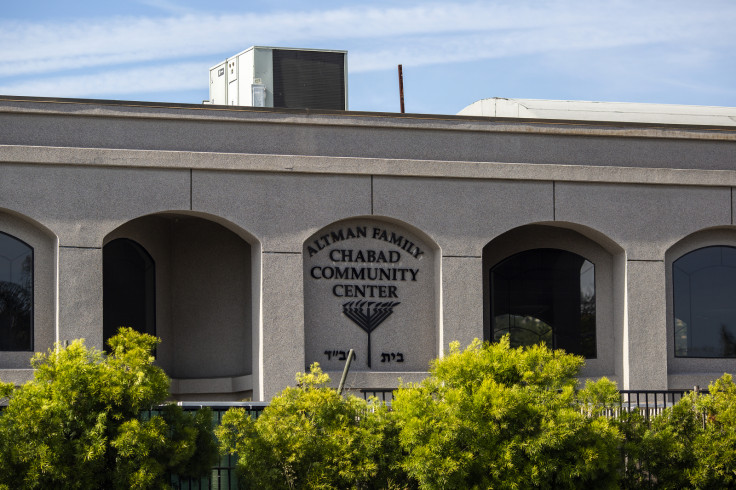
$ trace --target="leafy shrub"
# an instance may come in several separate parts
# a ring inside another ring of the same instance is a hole
[[[664,410],[647,424],[640,415],[633,413],[621,418],[618,422],[626,438],[624,449],[627,458],[625,488],[679,489],[684,488],[711,489],[736,488],[736,385],[729,374],[725,375],[709,386],[709,394],[689,393],[673,406]]]
[[[407,386],[397,391],[393,405],[400,429],[400,443],[407,453],[402,467],[425,488],[616,488],[619,473],[620,456],[619,449],[620,434],[614,424],[606,418],[586,416],[583,411],[598,412],[601,406],[611,402],[615,387],[608,379],[590,383],[580,396],[575,391],[577,371],[584,362],[582,358],[543,347],[511,348],[507,337],[492,345],[475,341],[463,352],[457,343],[453,343],[447,356],[432,363],[431,376],[420,383]]]
[[[172,405],[146,420],[141,420],[141,412],[161,404],[168,396],[169,380],[161,369],[153,365],[153,350],[159,339],[123,327],[109,342],[112,351],[108,356],[98,350],[86,348],[80,339],[65,348],[59,346],[45,354],[38,354],[31,360],[35,371],[34,380],[15,390],[12,384],[2,383],[0,397],[8,398],[8,404],[0,416],[0,488],[51,488],[55,486],[72,489],[127,488],[166,488],[166,472],[175,471],[183,475],[202,476],[217,459],[217,448],[211,429],[211,415],[208,410],[193,416]]]
[[[709,386],[709,394],[700,396],[693,394],[697,417],[704,416],[706,419],[705,426],[693,440],[693,453],[696,464],[690,474],[690,481],[695,488],[711,489],[732,488],[736,487],[736,386],[730,374],[725,374]],[[702,427],[698,418],[697,426]]]
[[[668,489],[689,488],[689,474],[696,462],[693,447],[694,440],[702,436],[702,422],[699,417],[694,402],[694,396],[689,395],[684,397],[672,407],[665,410],[651,420],[651,426],[645,433],[641,441],[641,446],[638,450],[634,449],[640,456],[642,468],[649,477],[651,488]]]
[[[227,411],[216,431],[223,451],[237,453],[237,464],[245,488],[272,489],[288,488],[307,489],[360,488],[386,488],[406,484],[400,480],[401,471],[395,463],[399,449],[396,439],[397,431],[390,412],[380,404],[371,404],[354,396],[343,397],[327,386],[329,379],[315,362],[308,373],[297,373],[297,387],[289,387],[273,398],[270,404],[255,421],[244,410],[236,408]]]

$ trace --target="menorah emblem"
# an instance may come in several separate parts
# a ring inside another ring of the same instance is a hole
[[[377,302],[356,300],[347,302],[343,304],[343,313],[363,330],[367,333],[368,337],[367,353],[368,367],[371,368],[371,333],[393,313],[393,308],[401,303],[399,302]]]

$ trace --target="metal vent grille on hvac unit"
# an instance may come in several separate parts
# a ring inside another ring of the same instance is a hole
[[[273,93],[274,107],[345,110],[345,82],[344,77],[345,53],[306,51],[273,49]]]

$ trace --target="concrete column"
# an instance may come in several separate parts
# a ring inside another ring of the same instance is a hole
[[[664,261],[629,260],[627,264],[627,288],[628,320],[624,334],[623,364],[624,368],[623,389],[645,390],[650,389],[667,389],[666,291]]]
[[[262,322],[261,371],[264,399],[269,400],[287,386],[295,384],[295,373],[305,371],[304,334],[304,318],[302,257],[300,253],[267,253],[262,253],[262,275],[263,279],[262,298]]]
[[[463,348],[475,338],[483,339],[483,294],[482,271],[482,257],[442,257],[443,331],[441,337],[442,341],[441,350],[446,349],[450,342],[458,340]]]
[[[102,248],[82,248],[61,246],[59,250],[59,340],[63,342],[84,337],[87,347],[102,348],[103,301],[102,258]]]

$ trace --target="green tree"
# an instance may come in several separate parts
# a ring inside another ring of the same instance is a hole
[[[667,408],[652,419],[648,426],[640,415],[632,414],[619,422],[626,435],[625,451],[628,457],[626,488],[635,488],[676,489],[685,488],[708,489],[736,488],[736,386],[728,373],[709,386],[709,395],[692,392],[683,397],[674,406]]]
[[[594,416],[612,404],[617,393],[614,384],[605,379],[588,385],[581,393],[576,393],[576,375],[584,359],[539,345],[527,348],[511,348],[507,335],[496,344],[482,343],[476,339],[466,350],[461,351],[458,343],[451,344],[449,354],[433,363],[430,376],[422,382],[399,389],[392,403],[400,429],[400,442],[407,454],[402,467],[419,482],[421,488],[436,489],[494,488],[615,488],[619,477],[620,459],[620,433],[610,419]]]
[[[696,462],[696,456],[694,452],[694,444],[697,439],[701,438],[703,433],[702,418],[699,414],[695,404],[696,395],[687,395],[672,407],[666,409],[651,419],[650,426],[644,434],[637,449],[635,443],[631,448],[631,453],[637,457],[644,475],[649,481],[649,486],[658,489],[669,489],[690,488],[690,475]]]
[[[614,420],[622,435],[623,439],[621,448],[622,462],[621,460],[622,477],[620,482],[621,488],[627,489],[648,488],[650,485],[649,476],[642,463],[647,455],[643,446],[643,439],[648,428],[648,424],[644,417],[636,410],[631,411],[621,410]]]
[[[31,360],[35,371],[34,380],[16,389],[10,384],[2,383],[0,397],[8,398],[8,404],[0,416],[0,488],[51,488],[55,486],[72,489],[129,488],[167,488],[166,473],[172,471],[185,476],[201,476],[217,461],[217,447],[211,430],[211,413],[205,411],[192,415],[171,404],[144,420],[140,414],[161,404],[168,396],[169,380],[161,369],[153,365],[153,350],[159,339],[123,327],[109,342],[112,351],[107,355],[95,349],[88,349],[80,339],[65,348],[59,346],[45,354],[38,354]]]
[[[237,452],[237,464],[245,488],[271,489],[404,488],[409,484],[396,463],[400,451],[396,437],[398,432],[390,413],[381,403],[369,403],[353,396],[344,397],[327,386],[329,379],[315,362],[308,373],[297,373],[297,387],[288,387],[275,397],[258,418],[254,420],[241,408],[228,409],[216,431],[223,451]]]
[[[736,386],[730,374],[725,374],[709,386],[709,395],[703,395],[691,394],[697,416],[697,428],[702,427],[700,417],[705,417],[705,427],[699,431],[693,441],[693,453],[695,464],[693,469],[690,473],[690,481],[695,488],[710,489],[736,488]]]

